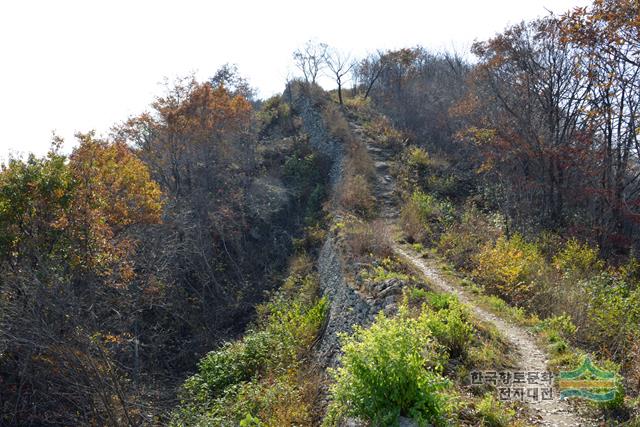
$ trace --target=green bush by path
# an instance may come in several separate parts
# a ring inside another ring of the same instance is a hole
[[[447,359],[446,351],[433,336],[429,322],[430,316],[426,312],[417,318],[410,318],[405,309],[395,318],[389,318],[380,313],[371,327],[367,329],[356,327],[352,336],[343,336],[343,355],[340,367],[333,372],[335,382],[330,391],[332,402],[324,425],[337,425],[342,418],[348,416],[356,417],[378,425],[393,425],[400,415],[410,417],[424,424],[428,422],[443,426],[446,422],[448,407],[444,392],[451,384],[441,374]]]

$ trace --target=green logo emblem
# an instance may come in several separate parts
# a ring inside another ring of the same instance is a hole
[[[591,359],[587,356],[580,367],[572,371],[560,372],[559,377],[560,398],[579,397],[602,402],[613,400],[616,395],[617,386],[616,381],[616,375],[612,372],[605,371],[598,368],[592,363]]]

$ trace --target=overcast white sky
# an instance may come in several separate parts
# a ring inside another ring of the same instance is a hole
[[[263,98],[279,92],[288,73],[295,72],[291,59],[291,52],[311,37],[357,55],[380,48],[397,48],[419,44],[432,49],[454,48],[467,52],[472,40],[488,38],[510,24],[546,14],[545,8],[560,14],[573,6],[589,4],[587,0],[356,0],[324,0],[313,2],[298,0],[229,0],[225,1],[95,0],[3,0],[0,4],[0,159],[5,159],[9,153],[47,152],[53,130],[67,140],[67,149],[72,146],[74,132],[94,129],[103,134],[114,123],[143,111],[161,90],[159,83],[164,79],[195,72],[201,79],[210,76],[224,63],[235,63]]]

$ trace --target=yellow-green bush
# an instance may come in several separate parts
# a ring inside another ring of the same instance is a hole
[[[344,99],[344,103],[347,108],[357,111],[361,115],[365,112],[370,112],[371,106],[371,98],[365,98],[361,96],[356,96],[354,97],[347,97]]]
[[[587,278],[601,271],[604,267],[604,263],[599,257],[597,247],[592,247],[587,244],[581,243],[575,239],[568,240],[563,249],[553,257],[553,266],[560,271],[570,280],[578,280]]]
[[[631,357],[630,351],[634,339],[640,338],[640,288],[634,283],[629,283],[609,273],[602,273],[591,278],[585,285],[588,291],[589,299],[589,323],[585,338],[595,344],[601,342],[606,350],[612,354],[618,354],[622,361]]]
[[[293,117],[290,105],[282,100],[281,96],[277,95],[267,99],[263,104],[259,112],[258,110],[257,117],[259,121],[265,129],[278,124],[282,127],[282,129],[288,132],[292,131],[294,127]]]
[[[390,120],[386,116],[377,115],[365,123],[364,129],[367,135],[379,142],[392,146],[401,143],[403,139],[403,134],[393,127]]]
[[[436,195],[441,198],[446,197],[455,198],[465,194],[466,189],[462,186],[459,174],[454,173],[448,162],[441,158],[430,155],[428,151],[421,147],[416,146],[412,146],[405,149],[401,155],[400,166],[397,171],[397,181],[400,191],[406,194],[410,194],[416,189],[428,193]]]
[[[433,195],[424,193],[416,190],[411,197],[410,203],[415,204],[418,209],[420,217],[423,222],[435,222],[443,224],[449,224],[453,221],[455,214],[455,209],[449,201],[445,200],[440,200]]]
[[[382,282],[389,279],[398,279],[404,281],[409,281],[412,277],[407,273],[406,269],[397,259],[392,257],[392,251],[384,258],[381,261],[369,266],[361,271],[359,275],[362,279],[374,282]]]
[[[433,161],[429,155],[427,151],[420,147],[412,147],[408,149],[407,159],[409,167],[428,167],[433,165]]]
[[[535,244],[526,242],[521,235],[517,234],[510,238],[501,237],[493,244],[487,243],[475,257],[476,266],[472,274],[489,292],[498,294],[517,304],[521,304],[528,300],[536,291],[535,286],[543,274],[546,267],[545,259]]]
[[[445,347],[450,357],[454,358],[465,357],[472,338],[473,328],[469,321],[469,314],[466,308],[459,303],[456,299],[448,300],[446,309],[435,310],[427,315],[425,320],[433,335],[441,345]]]

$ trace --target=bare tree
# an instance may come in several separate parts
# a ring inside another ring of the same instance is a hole
[[[326,58],[326,64],[335,79],[337,84],[339,101],[340,105],[343,105],[342,91],[343,79],[353,68],[355,64],[351,59],[349,54],[344,55],[336,49],[331,49],[327,51]]]
[[[315,83],[318,75],[326,65],[328,46],[328,44],[316,42],[310,40],[306,42],[303,48],[294,51],[293,56],[296,67],[300,69],[302,72],[306,82]]]
[[[366,99],[369,95],[374,85],[385,69],[386,63],[382,52],[379,51],[369,55],[356,64],[354,69],[354,73],[357,77],[358,81],[360,81],[365,91],[364,98]]]

